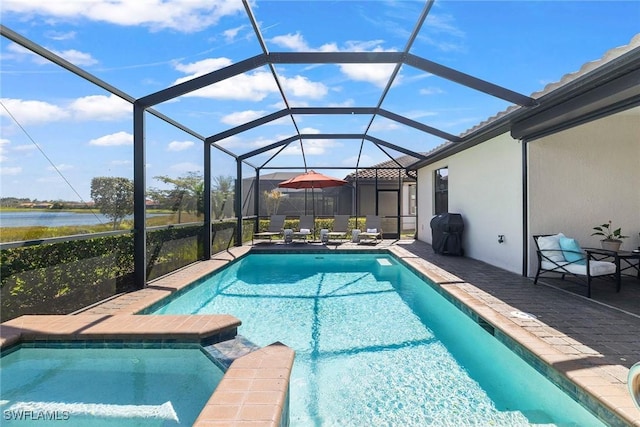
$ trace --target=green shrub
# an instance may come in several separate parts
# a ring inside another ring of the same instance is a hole
[[[135,290],[134,275],[134,244],[133,233],[114,236],[100,236],[84,240],[75,240],[0,250],[0,295],[1,301],[0,322],[25,314],[67,314],[116,294]],[[147,231],[147,276],[149,281],[201,259],[204,253],[202,240],[204,225],[165,228]],[[227,221],[212,224],[212,253],[217,253],[235,245],[236,221]],[[254,221],[248,220],[243,223],[243,242],[251,240]]]

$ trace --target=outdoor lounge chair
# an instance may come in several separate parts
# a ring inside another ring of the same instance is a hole
[[[348,223],[350,215],[335,215],[332,230],[327,233],[328,238],[329,240],[336,239],[347,239]]]
[[[292,239],[300,239],[306,241],[308,236],[312,236],[314,232],[314,215],[304,215],[300,217],[299,225],[297,230],[293,231],[292,235]]]
[[[376,243],[383,238],[382,237],[381,218],[376,215],[366,215],[365,230],[360,232],[359,236],[361,243],[363,239],[367,241],[372,241]]]
[[[271,215],[269,225],[267,231],[255,233],[252,238],[252,245],[255,238],[267,238],[271,241],[273,237],[282,235],[284,226],[285,215]]]
[[[602,258],[615,257],[615,253],[611,251],[592,248],[582,250],[576,240],[560,234],[554,235],[533,235],[537,250],[538,264],[534,284],[536,284],[541,274],[552,273],[559,274],[564,281],[566,275],[574,276],[583,282],[586,276],[587,298],[591,298],[591,282],[594,277],[604,278],[608,277],[614,279],[616,286],[616,291],[620,293],[621,279],[619,270],[614,262],[603,261]]]

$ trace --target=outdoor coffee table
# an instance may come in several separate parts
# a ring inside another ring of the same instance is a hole
[[[615,256],[615,261],[618,274],[623,274],[626,276],[634,276],[640,279],[640,251],[618,251]],[[631,274],[622,273],[627,270],[631,270]],[[635,271],[635,274],[632,273]]]

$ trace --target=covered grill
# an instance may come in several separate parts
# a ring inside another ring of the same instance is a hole
[[[440,254],[462,256],[464,253],[462,246],[462,233],[464,229],[464,223],[461,215],[456,213],[444,213],[433,217],[430,223],[432,231],[432,246],[435,253]]]

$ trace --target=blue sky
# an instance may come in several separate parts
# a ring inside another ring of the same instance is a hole
[[[3,0],[0,6],[2,24],[59,55],[135,98],[144,96],[261,53],[262,51],[240,0],[211,1],[199,0],[56,0]],[[52,200],[88,200],[92,176],[133,176],[131,105],[32,53],[3,37],[0,46],[0,99],[0,163],[2,195]],[[409,52],[528,96],[614,48],[626,44],[640,31],[640,1],[446,1],[436,1]],[[418,1],[252,1],[251,6],[269,52],[342,51],[402,51],[425,3]],[[157,106],[157,110],[206,137],[285,108],[268,66],[263,67]],[[404,65],[381,107],[456,136],[508,107],[509,103]],[[282,64],[274,66],[291,106],[376,107],[392,69],[386,65],[336,65]],[[149,187],[163,187],[153,176],[177,176],[202,171],[202,144],[195,138],[149,115],[147,119],[147,171]],[[360,140],[306,140],[304,147],[308,167],[352,167],[361,149]],[[239,155],[296,134],[291,118],[283,118],[219,142],[227,149]],[[427,152],[445,141],[379,117],[373,121],[370,135],[418,152]],[[295,116],[296,124],[302,133],[363,133],[371,118],[363,115],[329,116]],[[268,164],[272,167],[302,166],[300,144],[292,144]],[[214,149],[213,175],[235,175],[235,161]],[[362,147],[360,167],[386,161],[389,157],[367,141]],[[263,165],[273,153],[249,159],[254,165]],[[342,177],[350,170],[322,170],[327,174]],[[245,178],[255,175],[251,167],[244,167]]]

